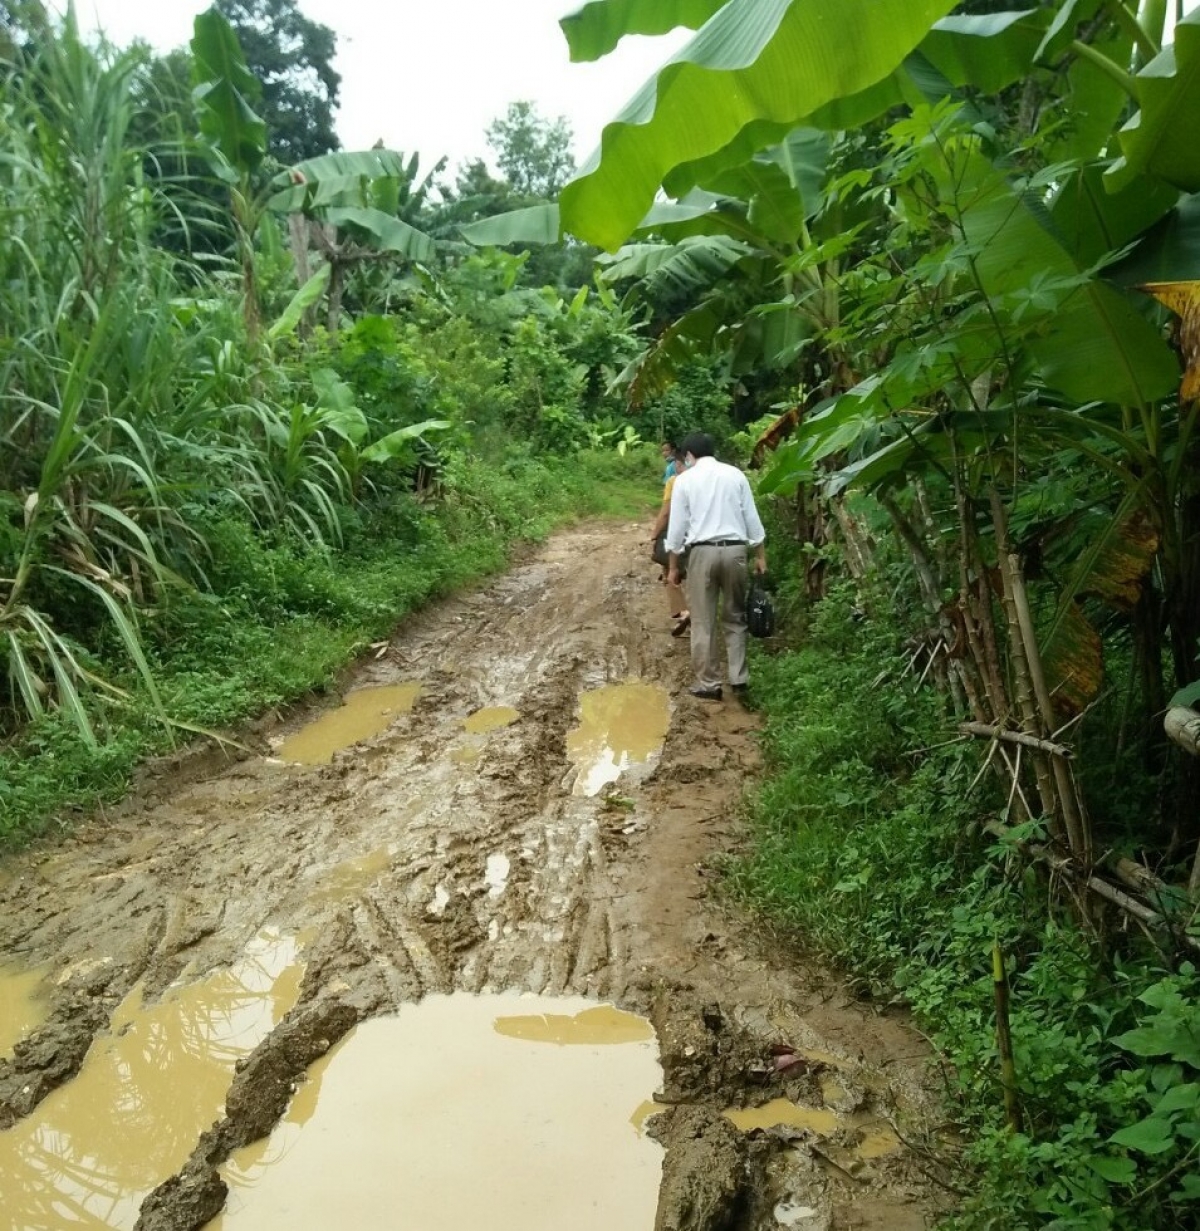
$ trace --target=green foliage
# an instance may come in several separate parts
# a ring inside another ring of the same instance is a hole
[[[660,396],[648,402],[643,409],[641,417],[653,430],[659,441],[680,442],[690,431],[705,431],[723,445],[733,434],[732,405],[728,379],[719,360],[697,358],[687,361],[680,369],[672,385]]]
[[[295,0],[216,0],[215,8],[229,21],[245,53],[250,71],[261,84],[262,114],[270,134],[270,152],[281,162],[288,165],[338,148],[334,122],[341,78],[332,67],[337,41],[333,30],[304,16]]]
[[[487,129],[487,139],[496,156],[496,160],[510,187],[519,196],[546,199],[555,198],[574,170],[571,128],[563,116],[551,121],[539,115],[534,105],[524,99],[510,103],[505,115],[494,120]]]
[[[755,696],[764,713],[767,779],[750,802],[755,851],[730,871],[733,889],[839,961],[871,995],[905,1001],[946,1058],[959,1136],[968,1143],[958,1163],[971,1176],[961,1185],[971,1193],[950,1223],[963,1231],[999,1227],[1109,1228],[1135,1231],[1188,1225],[1198,1193],[1193,1178],[1200,1137],[1200,978],[1190,964],[1168,974],[1144,957],[1101,959],[1089,940],[1047,903],[1044,887],[1008,844],[995,844],[981,825],[1001,804],[984,781],[968,792],[979,766],[971,747],[946,740],[942,701],[907,674],[899,627],[883,585],[865,594],[839,587],[810,614],[809,633],[801,647],[754,662]],[[1012,977],[1012,1029],[1026,1133],[1013,1135],[1005,1126],[993,1029],[990,950],[996,940],[1017,966]]]

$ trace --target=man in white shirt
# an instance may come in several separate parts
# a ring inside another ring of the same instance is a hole
[[[748,679],[746,663],[746,599],[749,549],[754,548],[754,568],[760,575],[766,571],[765,534],[747,479],[738,468],[716,461],[712,436],[694,432],[681,443],[687,469],[675,479],[665,546],[669,554],[668,583],[679,584],[678,556],[688,551],[687,586],[691,625],[691,653],[696,682],[691,695],[710,700],[722,699],[719,644],[715,634],[720,603],[730,685],[736,693],[745,692]]]

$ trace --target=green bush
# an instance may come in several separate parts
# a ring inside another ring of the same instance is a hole
[[[979,766],[978,747],[948,740],[949,723],[937,696],[907,675],[900,637],[888,623],[863,619],[848,589],[837,589],[814,610],[805,644],[790,652],[759,656],[754,666],[756,696],[764,712],[768,775],[750,803],[754,852],[731,870],[731,885],[744,898],[838,961],[868,995],[906,1002],[945,1057],[957,1091],[950,1105],[966,1147],[961,1163],[971,1171],[970,1196],[951,1223],[964,1231],[1034,1227],[1134,1231],[1195,1226],[1200,1212],[1200,979],[1191,964],[1164,971],[1157,955],[1132,942],[1125,957],[1108,953],[1057,911],[1040,874],[982,829],[1001,804],[982,782],[969,794]],[[1005,1124],[994,1035],[991,951],[997,942],[1012,963],[1012,1030],[1025,1132],[1013,1134]],[[887,610],[886,596],[873,596],[872,610]]]

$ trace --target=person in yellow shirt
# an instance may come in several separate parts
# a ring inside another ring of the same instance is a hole
[[[676,453],[673,458],[674,469],[665,482],[662,502],[651,532],[650,539],[655,560],[666,568],[667,558],[661,546],[669,521],[672,495],[676,481],[686,468],[682,453]],[[668,581],[664,570],[663,579],[666,585],[667,602],[670,618],[676,622],[672,632],[672,636],[682,636],[690,626],[690,618],[682,585],[683,575],[675,582]]]

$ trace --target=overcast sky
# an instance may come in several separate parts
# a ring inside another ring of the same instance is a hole
[[[380,139],[389,147],[405,152],[419,151],[426,169],[440,156],[448,155],[452,167],[468,158],[488,155],[483,131],[515,99],[530,99],[546,117],[566,116],[575,132],[577,162],[582,162],[598,144],[602,127],[689,36],[682,30],[658,39],[626,39],[616,51],[595,64],[571,64],[557,19],[584,0],[520,0],[505,4],[491,0],[299,0],[303,13],[335,30],[338,36],[337,68],[342,76],[338,133],[346,149],[366,149]],[[123,45],[138,37],[165,51],[189,40],[192,21],[212,0],[75,0],[83,24],[103,27],[114,42]],[[1186,0],[1189,12],[1200,0]],[[67,0],[50,0],[62,9]]]
[[[521,0],[507,4],[479,0],[300,0],[300,11],[331,28],[338,34],[337,68],[342,77],[338,133],[346,149],[368,148],[381,138],[391,149],[420,152],[425,168],[444,153],[452,164],[487,153],[484,130],[515,99],[531,99],[546,117],[566,116],[576,135],[576,160],[582,162],[598,143],[601,129],[685,39],[680,33],[659,39],[632,39],[597,64],[571,64],[557,18],[579,6],[571,0]],[[189,41],[193,16],[207,8],[210,0],[75,0],[82,24],[103,27],[112,41],[122,46],[139,37],[164,51]]]

